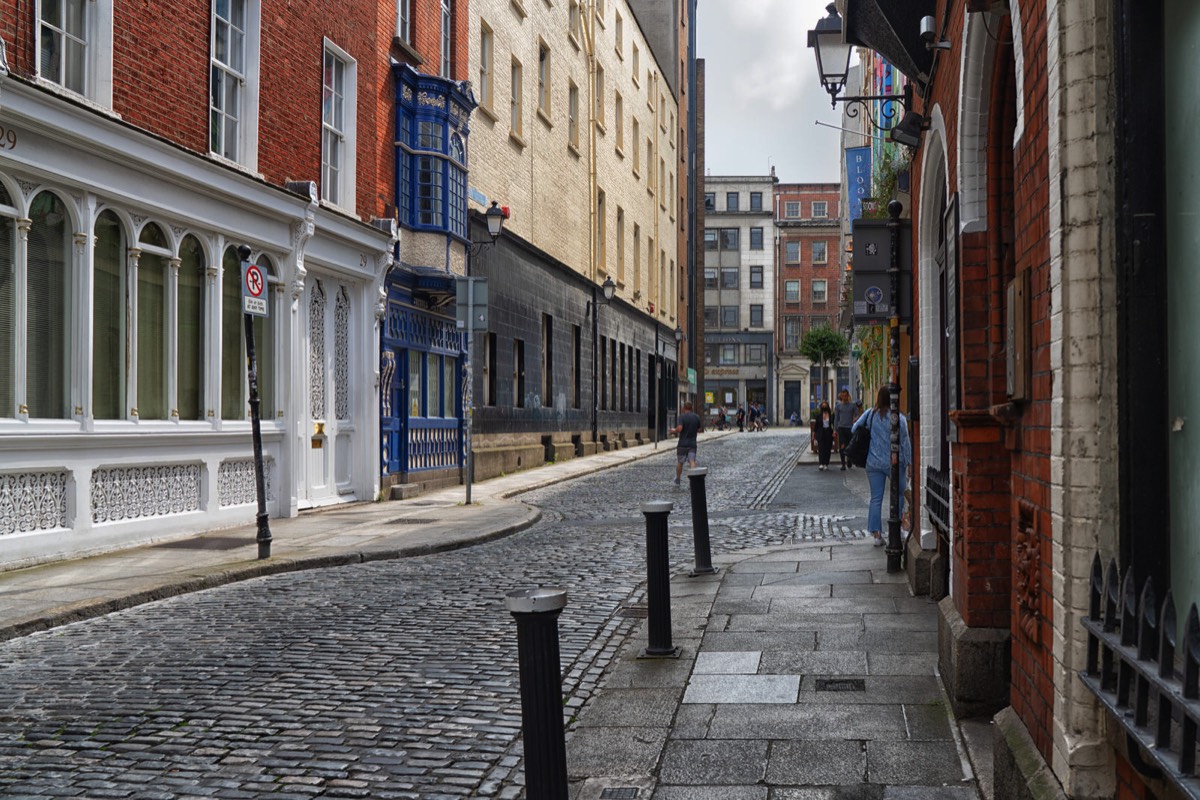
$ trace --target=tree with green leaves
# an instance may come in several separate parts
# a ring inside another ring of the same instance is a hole
[[[826,385],[826,365],[830,362],[835,363],[846,356],[849,351],[849,343],[845,336],[828,326],[820,326],[809,329],[803,336],[799,345],[799,353],[811,362],[820,366],[822,386]],[[824,395],[823,390],[822,399],[829,400]]]

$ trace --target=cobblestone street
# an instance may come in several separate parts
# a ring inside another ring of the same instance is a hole
[[[689,491],[673,485],[673,447],[666,442],[662,453],[622,467],[526,494],[519,499],[545,509],[541,523],[498,542],[437,555],[273,576],[167,600],[0,644],[0,795],[8,797],[168,798],[331,797],[412,798],[517,797],[521,786],[515,626],[502,601],[507,591],[541,584],[563,586],[570,600],[559,622],[568,716],[587,702],[635,621],[620,610],[640,600],[645,578],[644,523],[638,504],[651,499],[672,499],[671,558],[680,569],[692,561]],[[792,469],[808,434],[793,429],[723,437],[703,444],[714,554],[805,539],[861,538],[863,505],[834,473]],[[811,496],[799,490],[815,481],[831,487]]]

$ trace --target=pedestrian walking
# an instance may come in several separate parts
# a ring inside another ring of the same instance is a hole
[[[868,528],[874,538],[874,546],[884,546],[882,531],[882,504],[885,485],[889,477],[891,460],[890,437],[890,405],[891,397],[889,388],[885,386],[879,389],[875,406],[861,415],[851,428],[856,431],[861,425],[870,425],[870,444],[866,466],[871,495],[868,512]],[[900,414],[899,424],[900,434],[899,468],[901,501],[901,516],[904,512],[904,493],[908,470],[912,457],[906,415]]]
[[[692,402],[685,402],[682,413],[677,420],[677,425],[672,431],[678,435],[676,455],[677,459],[676,468],[675,485],[680,485],[683,466],[686,461],[692,469],[696,468],[697,444],[698,433],[702,430],[702,419],[693,412]]]
[[[736,417],[736,422],[739,432],[744,432],[745,427],[745,410],[743,407],[739,406]]]
[[[813,424],[813,436],[817,444],[820,470],[826,471],[830,462],[834,435],[834,422],[832,412],[827,403],[822,403]]]
[[[753,401],[748,404],[748,415],[749,430],[752,432],[759,429],[758,425],[758,421],[760,413],[758,407]]]
[[[848,391],[844,389],[839,394],[837,403],[834,409],[834,423],[836,430],[836,444],[840,458],[842,472],[852,467],[845,454],[845,449],[851,439],[851,431],[857,415],[857,406],[852,402]]]

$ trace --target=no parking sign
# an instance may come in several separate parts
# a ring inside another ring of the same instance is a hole
[[[265,274],[260,266],[244,261],[242,265],[242,287],[243,313],[263,317],[268,316],[268,307],[265,294],[267,282]]]

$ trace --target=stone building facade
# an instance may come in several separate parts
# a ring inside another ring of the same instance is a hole
[[[679,281],[680,183],[678,71],[687,64],[677,58],[679,12],[664,21],[670,32],[647,34],[638,8],[621,0],[572,0],[551,5],[533,0],[483,0],[470,5],[470,75],[479,106],[472,121],[472,163],[468,191],[472,209],[481,213],[494,200],[509,211],[502,238],[470,260],[470,273],[489,278],[490,330],[476,337],[474,395],[478,477],[640,440],[663,438],[675,410]],[[605,302],[601,288],[607,279],[615,285],[613,301]],[[481,217],[473,212],[475,240],[482,237]]]
[[[774,260],[775,233],[773,203],[777,178],[773,176],[706,176],[704,184],[705,227],[704,250],[705,406],[728,414],[749,402],[764,404],[768,419],[776,419],[774,336],[776,266]]]

